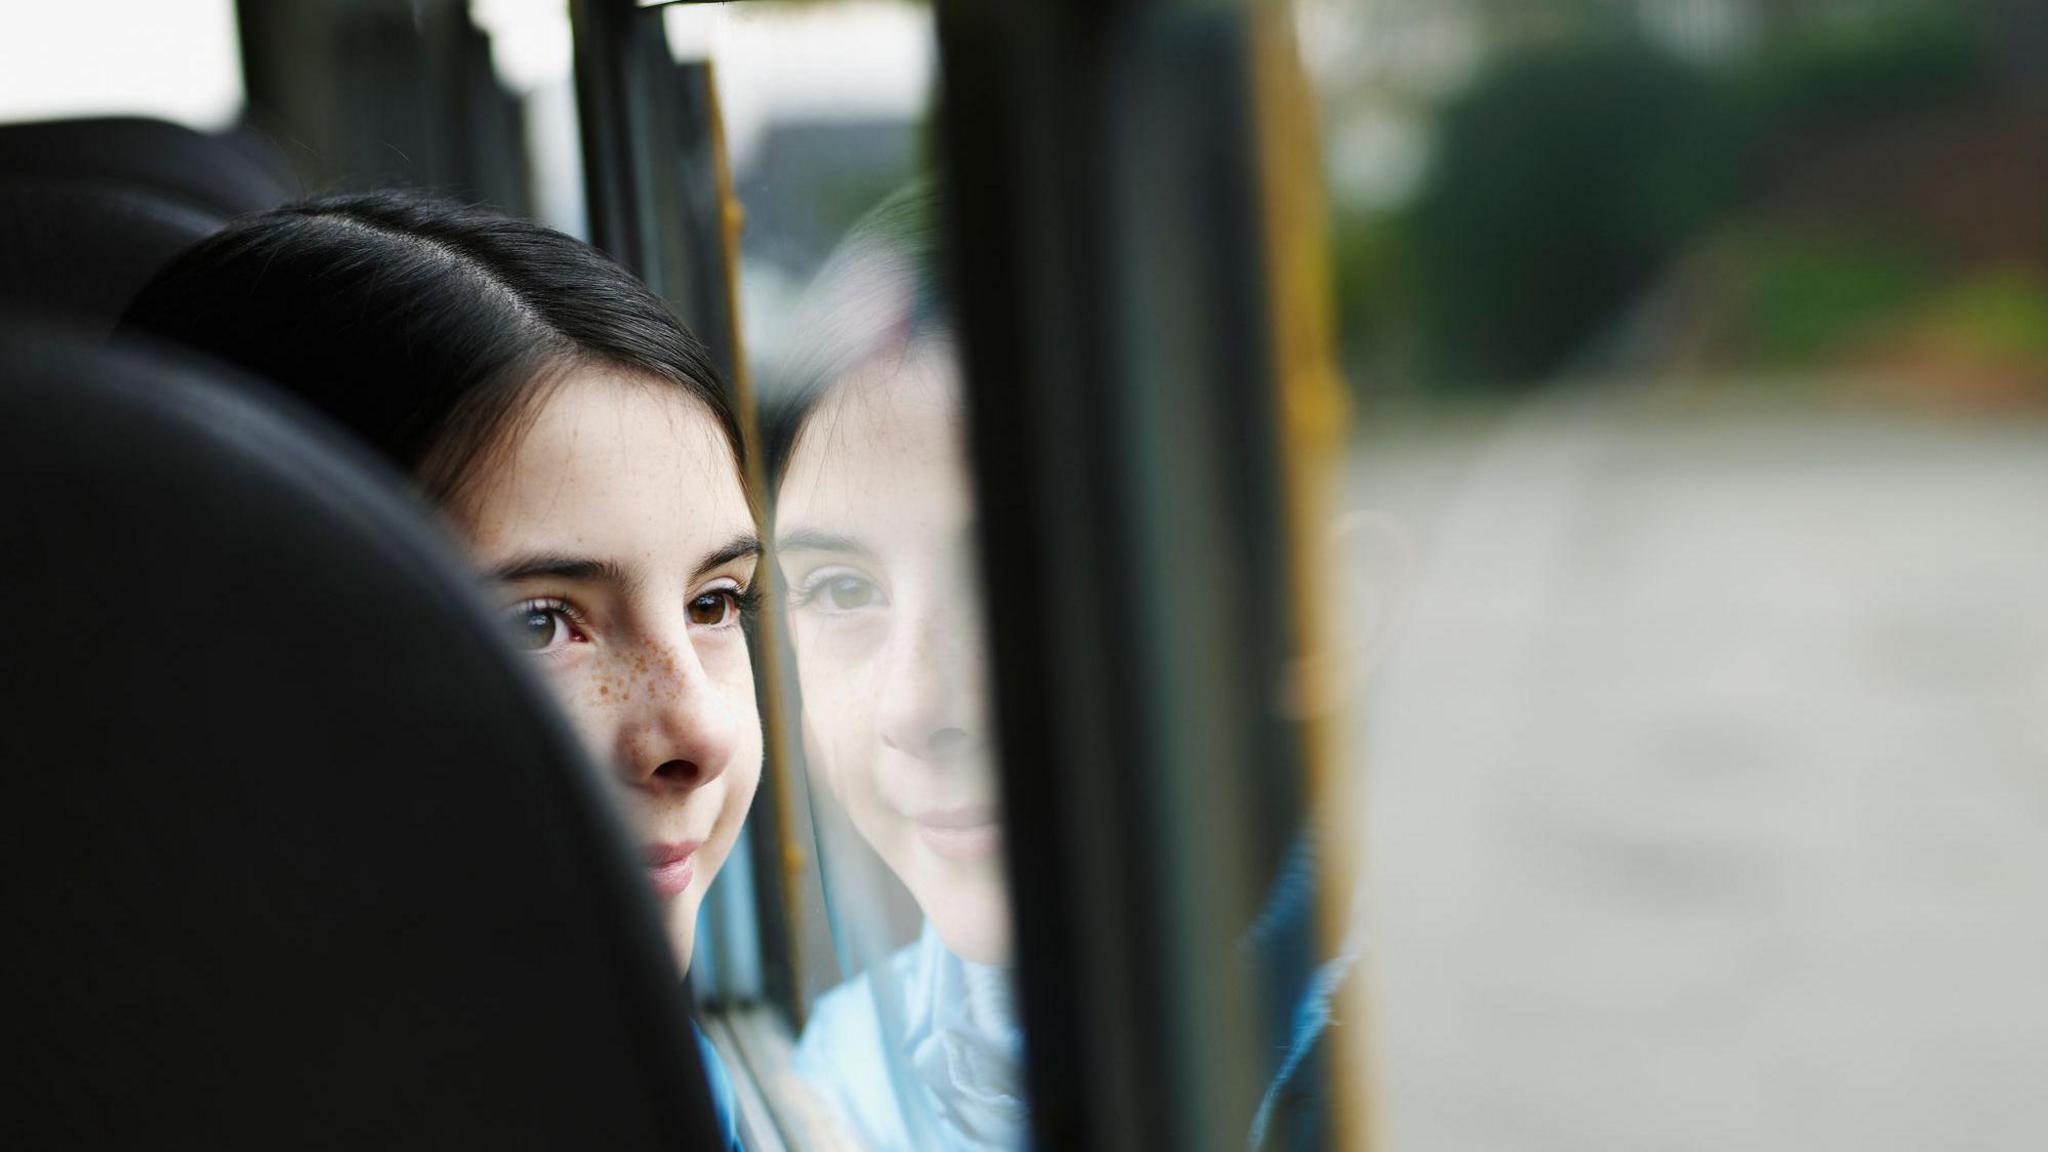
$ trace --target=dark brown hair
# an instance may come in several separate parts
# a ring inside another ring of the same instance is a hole
[[[744,476],[742,436],[726,390],[703,347],[644,285],[599,251],[556,231],[482,209],[405,193],[386,192],[313,200],[241,219],[185,252],[142,289],[127,311],[122,328],[185,345],[251,372],[311,403],[397,463],[436,502],[456,501],[481,456],[503,444],[507,433],[532,414],[562,372],[586,364],[614,368],[681,390],[705,405],[723,430]]]
[[[795,337],[764,366],[761,391],[764,451],[771,485],[777,485],[827,393],[858,370],[892,358],[902,359],[927,341],[949,338],[953,327],[940,277],[937,217],[940,191],[933,183],[921,179],[898,189],[864,215],[840,242],[801,299],[789,327]]]

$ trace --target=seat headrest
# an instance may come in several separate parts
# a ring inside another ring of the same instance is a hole
[[[177,125],[144,119],[112,118],[0,125],[0,301],[66,316],[97,332],[109,331],[129,299],[169,258],[237,216],[273,207],[291,198],[281,160],[265,154],[261,142],[232,136],[212,136]]]
[[[293,196],[292,182],[282,159],[256,137],[238,134],[213,135],[172,123],[142,118],[111,117],[0,124],[0,181],[32,178],[87,180],[146,189],[191,208],[224,218],[272,208]]]
[[[33,337],[0,323],[0,594],[12,609],[1,662],[0,893],[8,926],[8,979],[0,984],[0,1146],[712,1148],[716,1139],[680,983],[615,814],[547,694],[499,637],[469,578],[407,495],[340,440],[168,354]]]

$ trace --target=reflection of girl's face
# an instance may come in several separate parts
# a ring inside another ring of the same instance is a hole
[[[946,349],[931,346],[908,360],[854,375],[832,390],[808,419],[784,477],[777,511],[778,557],[791,597],[790,619],[804,704],[806,753],[860,831],[905,884],[948,947],[966,960],[1005,963],[1010,949],[1009,907],[1001,867],[1001,837],[985,698],[986,671],[972,554],[973,513],[955,368]]]
[[[688,967],[701,897],[730,851],[758,783],[763,746],[740,610],[753,581],[759,546],[732,450],[711,414],[699,402],[668,387],[597,369],[580,369],[553,391],[523,434],[485,467],[455,515],[476,564],[495,579],[517,643],[532,652],[594,756],[613,767],[680,965]]]

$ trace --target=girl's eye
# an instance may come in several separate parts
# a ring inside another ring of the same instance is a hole
[[[884,601],[881,589],[872,581],[859,573],[844,569],[820,572],[804,586],[797,598],[799,607],[817,607],[829,612],[849,613],[882,606]]]
[[[690,601],[688,607],[688,619],[692,625],[702,627],[718,627],[733,623],[750,608],[751,593],[745,589],[723,588],[701,594]]]
[[[852,611],[871,606],[878,598],[878,590],[873,583],[862,577],[848,575],[833,578],[821,590],[822,598],[829,608],[840,611]]]
[[[564,602],[552,600],[530,600],[517,605],[509,615],[510,633],[517,648],[534,653],[544,653],[554,651],[581,638],[575,626],[572,609]]]

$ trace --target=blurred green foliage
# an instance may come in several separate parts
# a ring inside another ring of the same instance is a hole
[[[1945,0],[1939,3],[1896,5],[1889,11],[1856,21],[1812,19],[1788,23],[1764,39],[1753,57],[1738,63],[1732,78],[1739,96],[1754,103],[1760,129],[1782,135],[1809,133],[1843,123],[1882,117],[1979,90],[1989,76],[1991,23],[1986,13],[1968,0]]]
[[[1798,365],[1865,339],[1933,292],[1940,270],[1928,259],[1901,246],[1867,238],[1826,237],[1809,235],[1754,237],[1731,249],[1743,280],[1744,296],[1737,351],[1760,363]]]
[[[1523,387],[1570,368],[1683,251],[1738,220],[1773,169],[1821,137],[1981,90],[1994,76],[1988,26],[1979,9],[1965,1],[1871,5],[1844,20],[1840,6],[1768,19],[1753,46],[1705,64],[1680,58],[1644,38],[1620,15],[1633,6],[1589,6],[1568,34],[1545,36],[1507,49],[1433,117],[1433,154],[1425,181],[1412,202],[1394,211],[1339,211],[1335,223],[1336,289],[1352,371],[1361,381],[1413,380],[1434,391]],[[1874,246],[1816,243],[1755,252],[1753,353],[1765,358],[1810,356],[1865,322],[1931,290],[1932,270],[1915,256]]]
[[[1944,285],[1921,304],[1913,329],[1919,335],[1972,360],[2048,366],[2048,282],[2038,270],[2020,265],[1987,269]]]
[[[1637,42],[1617,42],[1544,49],[1506,59],[1442,115],[1431,175],[1403,231],[1410,249],[1417,337],[1427,376],[1460,383],[1494,383],[1535,378],[1555,368],[1619,302],[1644,283],[1665,255],[1731,207],[1739,196],[1750,132],[1740,104],[1725,97],[1713,79]]]
[[[1924,319],[1930,333],[1951,339],[1987,357],[2028,361],[2048,361],[2048,285],[2034,269],[1994,269],[1952,285],[1928,304]]]

